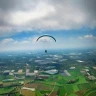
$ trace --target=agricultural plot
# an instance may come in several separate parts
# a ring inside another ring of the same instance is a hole
[[[67,93],[65,87],[61,87],[60,89],[59,87],[59,93],[58,91],[59,96],[65,96]]]
[[[67,85],[69,84],[65,85],[65,87],[67,94],[73,93],[74,91],[73,86],[71,85]]]
[[[78,69],[74,70],[68,70],[68,72],[72,75],[70,76],[62,76],[62,74],[50,75],[51,76],[47,79],[42,81],[38,80],[33,81],[29,78],[25,79],[24,82],[26,82],[26,85],[24,85],[25,87],[34,88],[37,90],[33,92],[31,90],[29,93],[29,90],[23,90],[22,93],[23,94],[26,96],[42,96],[47,93],[48,94],[50,94],[50,96],[56,96],[56,94],[60,96],[79,96],[77,95],[82,93],[83,94],[84,94],[85,91],[86,93],[86,89],[87,90],[91,88],[96,88],[96,84],[94,82],[90,82],[89,84],[88,80],[87,82],[84,76],[80,73],[80,70],[76,70]],[[18,83],[18,85],[20,80],[16,80],[12,82],[5,82],[4,85],[13,84]],[[74,81],[75,79],[75,82],[67,83],[72,80]],[[91,94],[95,94],[95,90],[94,92],[92,91],[93,93]],[[92,95],[88,95],[86,96],[90,96]],[[12,78],[11,76],[10,78]],[[83,93],[83,91],[84,89],[84,91]],[[51,92],[52,90],[52,94]],[[82,92],[80,93],[78,92]]]
[[[13,76],[9,76],[8,74],[8,76],[2,75],[0,75],[0,81],[8,79],[13,79],[14,77]]]
[[[95,82],[91,82],[89,84],[91,89],[92,88],[96,88],[96,82],[94,83]]]
[[[21,90],[22,95],[27,96],[36,96],[35,93],[35,91],[25,90]]]
[[[81,84],[88,83],[85,78],[84,76],[78,76],[79,80],[79,81],[75,83],[77,84]]]
[[[81,73],[79,68],[72,70],[68,70],[68,71],[71,75],[75,77],[76,76],[82,75],[82,73]]]
[[[3,94],[11,92],[13,89],[14,91],[14,87],[7,87],[3,88],[0,88],[0,94]]]
[[[80,90],[86,90],[90,89],[90,84],[88,83],[84,83],[86,84],[78,84],[79,91]]]
[[[77,85],[78,84],[71,85],[73,86],[74,93],[75,92],[79,91],[79,89]]]
[[[43,96],[43,93],[42,95],[40,91],[36,91],[36,96]]]
[[[92,83],[88,83],[88,81],[86,81],[85,77],[81,74],[80,70],[76,70],[78,69],[74,70],[68,70],[68,72],[72,75],[70,76],[62,76],[61,74],[51,75],[47,80],[43,81],[42,80],[42,84],[46,85],[46,86],[50,85],[50,86],[54,85],[54,82],[56,82],[56,85],[54,86],[57,86],[57,90],[53,90],[56,91],[57,91],[57,93],[61,96],[65,96],[63,95],[70,96],[79,96],[75,94],[77,93],[75,92],[79,92],[81,90],[83,92],[82,90],[87,90],[91,88],[95,87],[94,82]],[[76,82],[69,84],[66,83],[70,80],[78,80]]]
[[[94,88],[89,90],[82,96],[95,96],[96,94],[96,88]]]
[[[75,94],[69,94],[71,95],[67,95],[70,96],[79,96]]]

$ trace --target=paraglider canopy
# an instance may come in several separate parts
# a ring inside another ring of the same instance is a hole
[[[56,42],[56,40],[53,36],[49,35],[43,35],[39,37],[38,37],[36,41],[37,41],[41,40],[42,42],[42,39],[47,37],[48,39],[50,37],[52,39]],[[47,53],[47,49],[45,49],[45,53]],[[47,42],[46,39],[44,43],[48,43]],[[48,45],[49,44],[47,44],[47,45]]]
[[[52,36],[48,35],[43,35],[39,37],[38,37],[36,41],[38,41],[40,38],[45,37],[50,37],[54,39],[56,43],[56,39]]]

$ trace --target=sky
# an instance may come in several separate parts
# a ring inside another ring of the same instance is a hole
[[[44,49],[46,48],[51,49],[60,49],[83,48],[96,48],[96,5],[96,0],[0,0],[0,51],[6,51],[21,50],[25,50]],[[50,38],[47,37],[43,38],[42,39],[40,42],[36,42],[36,39],[40,36],[46,34],[50,35],[56,38],[57,42],[55,42]]]

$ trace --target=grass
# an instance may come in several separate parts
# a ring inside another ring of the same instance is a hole
[[[50,78],[44,81],[42,81],[42,84],[48,85],[52,85],[51,86],[55,84],[53,83],[57,81],[56,86],[60,87],[59,88],[59,90],[60,96],[62,96],[66,94],[70,95],[71,94],[80,90],[82,90],[82,88],[86,88],[85,89],[89,87],[86,85],[87,81],[86,81],[84,76],[83,75],[75,76],[77,75],[67,76],[63,76],[60,74],[56,75],[55,75],[48,77]],[[78,78],[80,79],[76,82],[71,84],[67,84],[68,80],[78,79]],[[77,73],[73,70],[71,70],[72,74],[76,74]],[[81,85],[81,88],[78,88],[80,87]],[[79,84],[79,87],[78,86]]]
[[[44,90],[40,92],[43,94],[48,93],[50,93],[50,91],[46,90]]]
[[[84,83],[86,84],[79,84],[78,86],[79,90],[85,90],[90,89],[90,84],[88,83]]]
[[[75,84],[81,84],[88,83],[85,78],[84,76],[79,76],[79,81]]]
[[[90,83],[90,88],[96,88],[96,83],[92,82],[92,84],[90,81],[89,85]]]
[[[41,91],[36,91],[36,96],[42,96],[44,95],[39,92]]]
[[[8,93],[13,90],[14,90],[14,87],[6,87],[4,88],[0,88],[0,94]]]
[[[68,71],[71,75],[75,77],[75,76],[82,75],[82,72],[81,74],[80,69],[76,69],[72,70],[68,70]]]
[[[71,93],[73,94],[67,95],[70,96],[78,96],[78,95]]]
[[[96,95],[96,91],[94,91],[90,93],[89,92],[88,96],[95,96]]]
[[[96,88],[93,88],[89,90],[82,96],[95,96],[96,94]]]
[[[65,87],[60,87],[59,92],[59,96],[65,96],[65,94],[67,94]]]
[[[80,90],[86,89],[84,90],[86,90],[90,88],[96,87],[96,84],[94,82],[90,83],[87,82],[85,78],[80,72],[81,71],[76,69],[74,70],[68,70],[68,72],[72,75],[70,76],[63,76],[60,74],[52,75],[47,79],[43,81],[34,81],[35,82],[39,82],[44,85],[44,86],[46,89],[45,88],[43,92],[42,89],[40,92],[40,90],[35,92],[36,94],[36,96],[43,96],[44,93],[48,93],[54,85],[55,82],[57,82],[55,86],[54,92],[55,91],[59,94],[61,94],[58,96],[65,96],[63,95],[70,96],[78,96],[75,94],[74,93]],[[78,79],[79,77],[79,80],[77,82],[69,84],[66,83],[70,80]],[[30,81],[30,78],[29,78],[25,80],[26,84],[28,82],[30,82],[33,80]],[[0,80],[4,77],[0,76]],[[17,82],[17,83],[20,81],[14,81],[14,83]],[[11,77],[6,77],[9,78],[13,78]],[[12,83],[11,81],[10,84]],[[38,88],[40,89],[39,86]]]
[[[57,83],[62,84],[66,84],[68,82],[63,78],[57,81],[59,82]]]
[[[67,94],[73,93],[74,91],[73,86],[71,85],[65,85],[65,87]]]
[[[74,83],[73,88],[74,92],[80,91],[79,90],[79,89],[76,83],[75,85]]]

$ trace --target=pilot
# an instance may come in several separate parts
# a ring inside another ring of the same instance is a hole
[[[47,50],[45,50],[45,53],[47,53]]]

